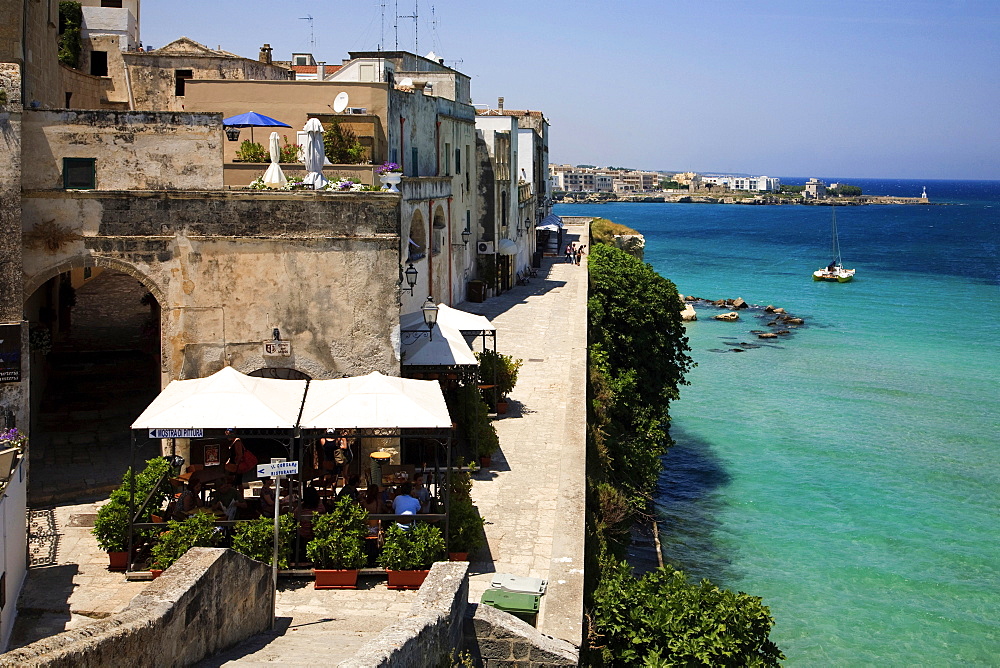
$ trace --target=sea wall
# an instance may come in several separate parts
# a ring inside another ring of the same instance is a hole
[[[270,628],[272,617],[271,567],[227,549],[211,548],[192,548],[159,578],[148,585],[122,612],[100,621],[44,639],[0,656],[0,668],[69,666],[86,668],[127,664],[137,666],[188,666]]]

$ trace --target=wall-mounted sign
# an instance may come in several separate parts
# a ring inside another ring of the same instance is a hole
[[[291,354],[291,345],[290,341],[280,340],[269,340],[263,342],[263,355],[268,356],[278,356],[289,357]]]
[[[148,429],[148,438],[153,439],[182,438],[204,438],[204,430],[199,428],[177,429]]]
[[[18,324],[0,324],[0,382],[21,382],[21,347],[22,325]]]

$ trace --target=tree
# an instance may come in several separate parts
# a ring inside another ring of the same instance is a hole
[[[590,633],[590,646],[599,651],[601,661],[605,666],[664,665],[756,666],[777,666],[785,656],[768,637],[774,622],[769,609],[760,598],[719,588],[706,579],[696,584],[689,583],[683,572],[660,567],[637,580],[626,563],[614,561],[604,565],[604,576],[594,596]]]
[[[360,164],[366,159],[367,151],[350,128],[341,126],[335,119],[324,132],[324,143],[326,156],[334,164]]]
[[[829,189],[827,191],[827,195],[841,197],[858,196],[862,196],[862,189],[859,187],[846,184],[838,184],[837,188]]]
[[[793,185],[782,184],[780,187],[780,193],[790,193],[792,194],[804,192],[806,186],[802,185]]]

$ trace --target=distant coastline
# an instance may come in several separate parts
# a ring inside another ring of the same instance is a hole
[[[593,193],[585,197],[577,198],[565,197],[556,201],[561,204],[628,203],[693,203],[716,204],[762,205],[846,206],[891,205],[941,205],[942,203],[932,202],[927,199],[918,197],[880,196],[863,196],[819,199],[791,198],[774,195],[755,195],[743,196],[730,194],[718,195],[670,193],[658,194],[654,193],[642,194],[618,195],[614,193]]]

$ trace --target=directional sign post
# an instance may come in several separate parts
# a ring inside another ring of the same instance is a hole
[[[273,477],[298,474],[299,469],[297,460],[290,462],[282,460],[278,461],[273,461],[270,463],[258,464],[256,468],[258,478]]]
[[[258,478],[269,477],[275,477],[274,500],[274,521],[272,567],[272,583],[273,587],[272,598],[272,631],[276,626],[276,609],[278,566],[278,553],[280,537],[279,520],[280,496],[282,476],[298,473],[298,461],[287,462],[282,458],[272,458],[270,463],[256,466]]]
[[[199,428],[183,429],[159,429],[148,429],[148,438],[153,439],[184,438],[203,438],[204,434],[204,430]]]

